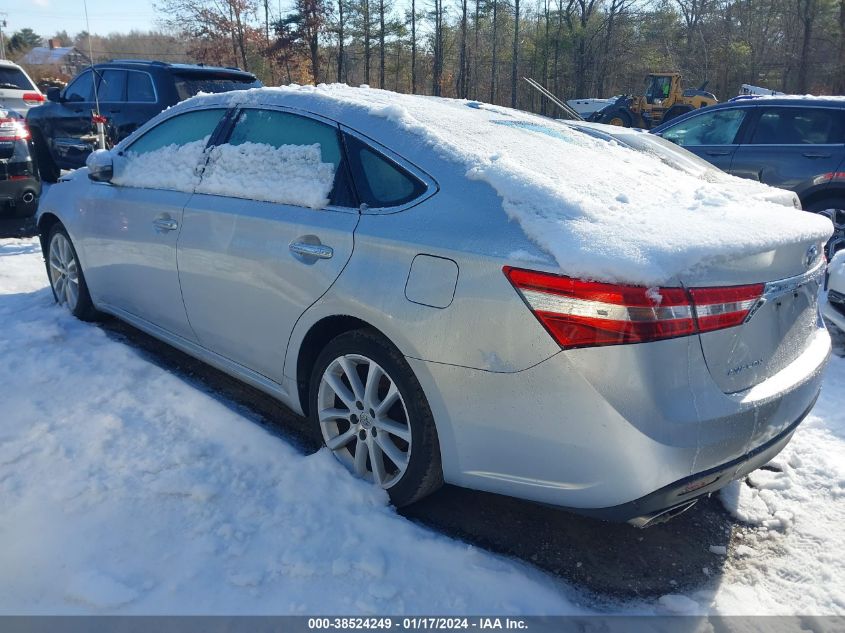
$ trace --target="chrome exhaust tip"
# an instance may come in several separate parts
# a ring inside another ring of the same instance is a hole
[[[637,528],[646,528],[669,520],[678,516],[695,505],[698,499],[694,499],[655,513],[634,518],[627,522]]]
[[[32,203],[35,199],[35,194],[31,191],[27,191],[23,194],[22,199],[22,200],[25,204],[29,204]]]

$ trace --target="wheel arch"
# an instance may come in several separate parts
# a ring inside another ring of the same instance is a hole
[[[310,404],[308,399],[310,377],[315,363],[320,353],[331,340],[346,332],[361,329],[371,330],[398,349],[394,342],[385,333],[366,321],[354,316],[342,314],[323,317],[311,325],[296,350],[295,378],[297,391],[300,407],[304,415],[308,416]]]
[[[41,214],[38,220],[37,225],[42,252],[46,257],[47,249],[47,241],[49,237],[49,233],[56,224],[60,224],[64,225],[61,221],[58,216],[51,212],[46,212]],[[68,230],[66,226],[64,230]]]
[[[826,199],[845,199],[845,186],[833,185],[814,191],[808,195],[800,195],[802,207],[806,210],[808,207]]]

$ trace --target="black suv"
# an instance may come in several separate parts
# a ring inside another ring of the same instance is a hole
[[[137,60],[115,60],[95,65],[83,71],[63,90],[53,88],[47,91],[47,104],[28,110],[27,121],[33,137],[38,165],[43,180],[55,183],[61,169],[74,169],[82,166],[95,145],[92,115],[96,108],[95,95],[99,102],[101,115],[107,118],[106,128],[107,144],[114,145],[164,109],[201,92],[213,93],[258,87],[262,85],[253,74],[238,69]]]
[[[36,168],[32,159],[32,146],[29,132],[22,116],[14,111],[0,109],[0,218],[10,215],[22,217],[35,215],[41,190],[41,185]]]
[[[828,246],[828,256],[845,247],[845,98],[801,97],[776,97],[740,98],[686,114],[656,128],[652,132],[680,145],[723,170],[737,176],[758,180],[766,184],[794,191],[798,195],[805,210],[825,214],[834,222],[835,232]]]

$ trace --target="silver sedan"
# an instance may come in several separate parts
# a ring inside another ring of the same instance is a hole
[[[386,489],[395,505],[409,504],[448,483],[567,507],[593,516],[643,525],[682,512],[699,497],[764,464],[783,448],[816,399],[831,342],[818,317],[816,295],[825,264],[819,250],[826,236],[782,241],[777,248],[658,288],[566,274],[524,229],[502,212],[502,199],[491,185],[459,168],[444,147],[421,142],[400,110],[369,111],[358,103],[313,99],[307,93],[266,90],[239,96],[219,95],[191,100],[159,115],[111,151],[92,154],[87,167],[63,179],[43,198],[38,218],[49,277],[57,301],[82,320],[110,314],[270,394],[320,427],[327,448],[354,473]],[[502,134],[534,134],[544,125],[515,112],[469,104],[470,116],[507,118]],[[549,121],[551,144],[582,133]],[[593,140],[597,162],[611,142]]]

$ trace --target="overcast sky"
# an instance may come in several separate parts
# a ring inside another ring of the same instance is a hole
[[[64,29],[71,36],[86,29],[83,0],[0,0],[0,14],[0,19],[6,19],[7,25],[3,31],[8,34],[25,27],[31,28],[44,38]],[[149,30],[157,27],[153,0],[87,0],[91,32],[104,35],[111,32],[127,32],[131,30]]]

